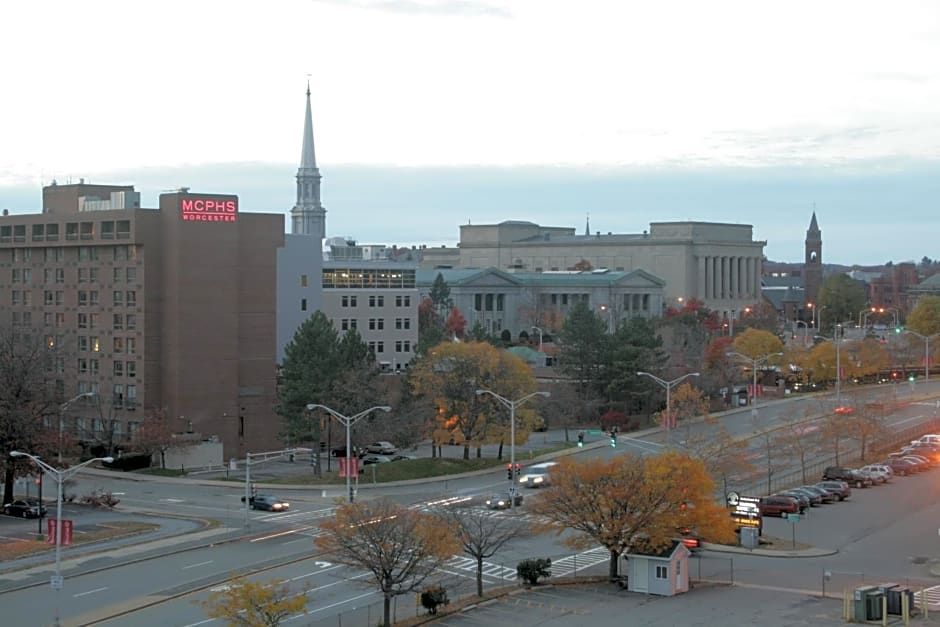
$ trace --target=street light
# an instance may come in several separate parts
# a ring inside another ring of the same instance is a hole
[[[835,324],[832,338],[820,335],[813,336],[814,338],[829,341],[834,343],[836,348],[836,406],[841,407],[841,364],[840,349],[842,338],[842,324]]]
[[[751,412],[752,417],[756,420],[758,416],[757,399],[758,399],[757,384],[757,370],[758,366],[761,362],[765,362],[774,357],[784,355],[781,351],[753,358],[738,352],[726,352],[726,355],[736,357],[751,363],[753,375],[753,386],[752,390],[753,400]]]
[[[346,475],[347,503],[354,503],[352,491],[349,460],[351,453],[351,427],[362,418],[374,411],[379,410],[387,413],[391,411],[391,407],[387,406],[375,406],[348,417],[322,404],[311,403],[306,406],[307,410],[312,411],[319,408],[329,413],[346,427]]]
[[[824,306],[814,307],[813,303],[808,303],[807,305],[811,310],[811,317],[813,324],[814,328],[818,328],[821,320],[821,315],[823,310],[828,308],[828,306],[822,305]]]
[[[607,333],[610,334],[614,333],[613,316],[613,311],[611,307],[607,304],[602,304],[598,306],[602,312],[606,312],[607,316]]]
[[[57,485],[56,516],[55,567],[55,575],[50,579],[51,586],[56,592],[55,626],[60,626],[60,599],[59,592],[63,585],[63,578],[61,574],[62,513],[63,489],[63,483],[72,477],[81,469],[95,462],[100,462],[110,463],[114,461],[112,457],[93,458],[64,470],[59,470],[49,465],[38,457],[28,453],[17,451],[10,451],[10,457],[27,457],[40,467],[41,471],[51,475]]]
[[[510,400],[490,390],[482,389],[477,389],[475,393],[478,397],[487,394],[492,396],[510,409],[510,467],[512,476],[509,493],[510,509],[514,509],[515,503],[515,414],[516,407],[522,404],[526,401],[536,396],[540,396],[546,398],[550,396],[549,392],[540,391],[531,393],[517,400]]]
[[[59,410],[58,441],[58,464],[61,466],[63,462],[62,457],[63,423],[64,414],[72,404],[81,398],[97,396],[97,392],[85,392],[80,394],[79,394],[60,405]]]
[[[650,373],[637,370],[636,375],[649,377],[665,388],[666,392],[666,432],[667,444],[670,444],[672,423],[671,410],[671,390],[675,385],[689,377],[696,377],[701,376],[699,372],[688,373],[670,381],[667,381]]]
[[[532,330],[534,330],[538,332],[539,338],[539,349],[538,347],[539,352],[542,352],[543,348],[543,330],[540,328],[536,326],[531,326]]]
[[[804,348],[807,344],[808,334],[808,324],[804,321],[798,319],[794,319],[794,323],[798,330],[801,324],[803,327],[803,344]],[[793,336],[795,340],[796,332],[794,329]]]
[[[925,341],[925,382],[929,381],[929,364],[930,360],[929,345],[931,339],[938,337],[940,333],[936,333],[928,336],[907,329],[903,332],[909,334],[919,337]]]

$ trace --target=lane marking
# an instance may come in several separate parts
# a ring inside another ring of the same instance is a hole
[[[213,560],[210,560],[198,563],[189,565],[181,568],[183,569],[181,570],[185,570],[197,567],[202,566],[208,565],[213,563]]]
[[[206,624],[214,621],[215,619],[213,618],[212,618],[204,620],[184,626],[187,627],[197,627],[197,626]]]
[[[314,528],[314,526],[307,526],[296,529],[289,530],[252,539],[250,543],[258,542],[285,536],[286,535],[294,534],[309,530]]]
[[[108,590],[108,587],[103,587],[80,593],[74,594],[73,597],[76,598],[84,596],[103,591]]]

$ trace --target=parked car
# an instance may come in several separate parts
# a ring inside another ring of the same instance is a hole
[[[769,496],[760,498],[758,508],[762,516],[772,516],[781,517],[786,513],[793,513],[798,514],[800,510],[799,502],[794,497],[786,496]]]
[[[786,496],[795,498],[799,502],[800,508],[799,513],[803,513],[812,506],[812,501],[809,495],[802,491],[790,490],[786,490],[773,495],[771,496]]]
[[[936,465],[940,460],[940,448],[931,444],[920,444],[918,445],[913,445],[903,448],[902,452],[916,455],[927,458],[931,465]]]
[[[930,462],[925,458],[921,456],[917,455],[907,455],[901,458],[901,459],[909,461],[916,466],[918,471],[923,471],[928,470],[931,466]]]
[[[487,499],[485,503],[488,508],[493,509],[508,509],[510,506],[510,496],[507,492],[502,494],[494,494]],[[523,504],[523,494],[516,494],[513,499],[515,507]]]
[[[927,434],[922,436],[918,439],[910,442],[913,445],[920,443],[929,443],[933,444],[940,445],[940,434]]]
[[[898,457],[890,457],[881,464],[891,468],[894,474],[901,476],[905,476],[917,471],[915,465],[911,462]]]
[[[289,503],[272,495],[257,495],[250,500],[250,508],[256,510],[263,510],[275,512],[280,512],[288,510],[290,507]]]
[[[367,454],[361,457],[361,463],[363,466],[367,465],[383,463],[388,463],[392,461],[392,458],[388,456],[373,454]]]
[[[830,492],[836,496],[839,501],[843,501],[851,496],[851,488],[845,481],[823,481],[816,484],[815,485],[820,488]]]
[[[3,512],[5,515],[26,518],[34,518],[46,515],[46,508],[38,500],[32,499],[17,499],[3,506]]]
[[[822,476],[822,480],[826,481],[831,480],[840,481],[844,481],[857,488],[868,487],[872,485],[872,479],[859,473],[852,469],[842,467],[832,466],[826,468]]]
[[[780,493],[792,496],[796,494],[803,494],[809,502],[810,506],[820,506],[823,502],[821,495],[808,491],[801,487],[794,487]]]
[[[385,441],[378,441],[369,444],[365,449],[366,453],[392,456],[399,451],[392,443]]]
[[[798,488],[799,489],[818,495],[821,500],[821,503],[833,503],[837,498],[830,492],[812,485],[805,485]]]
[[[341,447],[336,447],[331,450],[331,457],[347,457],[346,448],[345,446],[339,446]],[[352,448],[352,456],[359,456],[360,452],[354,445]]]
[[[876,483],[883,484],[890,480],[891,476],[891,472],[886,467],[878,465],[866,465],[859,469],[861,472],[868,473]]]

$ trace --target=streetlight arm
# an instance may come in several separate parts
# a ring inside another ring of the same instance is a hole
[[[507,407],[511,409],[522,404],[529,399],[538,396],[547,398],[551,396],[549,392],[539,391],[531,393],[519,399],[514,400],[510,400],[490,390],[482,389],[476,390],[476,395],[480,396],[488,394],[492,396]]]

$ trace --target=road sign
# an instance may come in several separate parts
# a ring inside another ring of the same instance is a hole
[[[736,507],[740,501],[740,495],[736,492],[730,490],[727,494],[727,501],[728,505],[732,507]]]
[[[52,589],[57,590],[63,589],[64,577],[60,575],[54,575],[50,577],[50,582]]]
[[[796,513],[786,513],[786,519],[790,522],[796,524],[801,518],[800,514]]]

